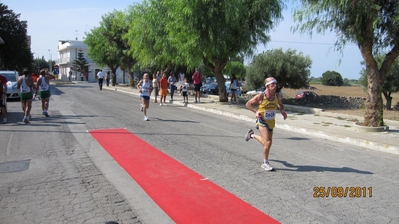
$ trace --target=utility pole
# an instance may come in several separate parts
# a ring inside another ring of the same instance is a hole
[[[49,52],[49,73],[53,72],[52,71],[52,61],[51,54],[50,50],[48,50]]]

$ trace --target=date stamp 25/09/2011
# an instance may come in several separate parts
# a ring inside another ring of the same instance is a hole
[[[334,198],[338,197],[339,198],[347,198],[345,197],[353,198],[368,197],[372,197],[373,195],[373,191],[372,187],[362,187],[358,186],[354,187],[355,186],[349,187],[327,187],[322,186],[318,187],[314,187],[313,190],[313,197],[316,198],[326,198],[330,197]]]

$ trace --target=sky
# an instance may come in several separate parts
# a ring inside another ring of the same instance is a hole
[[[116,10],[125,10],[130,5],[141,2],[141,0],[117,0],[113,1],[97,0],[84,0],[86,1],[70,0],[60,4],[60,1],[46,0],[0,0],[0,2],[6,5],[15,13],[20,15],[19,19],[24,20],[28,22],[28,33],[31,37],[31,49],[35,58],[44,56],[45,60],[57,60],[57,49],[59,40],[83,40],[85,36],[84,32],[90,32],[91,29],[99,26],[101,20],[101,16]],[[360,63],[363,59],[357,46],[353,44],[348,44],[342,53],[335,51],[334,47],[335,39],[334,34],[330,33],[323,35],[313,34],[311,38],[308,34],[291,33],[291,27],[295,25],[292,18],[292,5],[290,2],[288,6],[283,12],[284,19],[269,34],[272,40],[266,46],[258,45],[256,52],[258,54],[268,50],[282,48],[284,51],[288,49],[294,49],[298,53],[302,52],[304,56],[308,56],[312,59],[311,76],[316,77],[321,77],[324,72],[328,70],[337,72],[341,74],[343,78],[354,79],[359,79],[360,75],[361,67]]]

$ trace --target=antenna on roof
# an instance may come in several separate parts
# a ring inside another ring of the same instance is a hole
[[[75,30],[76,34],[76,40],[78,40],[78,31],[80,30]]]

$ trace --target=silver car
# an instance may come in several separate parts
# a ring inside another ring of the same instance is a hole
[[[0,71],[0,74],[5,76],[7,79],[7,99],[18,99],[20,98],[19,93],[19,91],[17,87],[17,82],[19,77],[19,73],[16,71]]]

